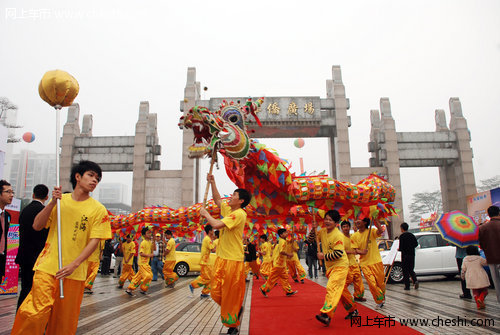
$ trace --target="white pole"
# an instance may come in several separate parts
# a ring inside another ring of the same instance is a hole
[[[56,113],[56,183],[57,187],[60,187],[60,169],[59,156],[60,144],[59,146],[60,138],[60,111],[63,107],[59,105],[55,105]],[[61,218],[60,201],[58,198],[56,203],[57,213],[57,229],[58,251],[58,264],[60,270],[63,267],[62,260],[62,255],[61,232]],[[59,279],[60,289],[60,299],[64,298],[63,285],[63,279]]]

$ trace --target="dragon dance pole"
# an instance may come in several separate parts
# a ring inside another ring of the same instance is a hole
[[[59,172],[60,166],[59,154],[60,128],[60,111],[63,106],[57,105],[55,106],[56,114],[56,184],[58,188],[60,185],[60,170]],[[57,223],[57,231],[58,253],[58,267],[60,270],[63,266],[62,261],[62,252],[61,229],[61,216],[60,199],[56,199]],[[60,298],[64,299],[63,281],[62,277],[59,281],[60,287]]]
[[[215,146],[212,153],[212,158],[210,167],[209,171],[209,175],[211,175],[213,171],[213,167],[215,162],[217,158],[217,152]],[[208,194],[210,187],[210,182],[207,182],[206,187],[206,189],[204,195],[203,203],[203,207],[205,207],[207,202]]]

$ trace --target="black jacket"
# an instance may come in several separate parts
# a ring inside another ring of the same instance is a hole
[[[23,267],[33,267],[39,254],[43,249],[45,245],[49,230],[45,228],[39,231],[33,230],[33,223],[36,216],[44,207],[44,206],[41,202],[34,200],[21,211],[19,218],[19,231],[20,237],[18,253],[14,262]]]
[[[400,241],[399,250],[403,255],[414,256],[415,254],[415,249],[418,245],[418,243],[414,235],[411,233],[407,231],[400,235],[399,239]]]
[[[5,210],[5,230],[6,232],[4,236],[3,231],[3,230],[0,224],[0,236],[3,236],[5,240],[5,249],[3,254],[2,255],[0,250],[0,281],[5,274],[6,257],[7,251],[7,243],[8,241],[7,236],[10,224],[10,215],[7,210],[6,212]]]

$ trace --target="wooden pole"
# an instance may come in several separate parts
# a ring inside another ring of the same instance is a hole
[[[212,153],[212,157],[211,164],[209,170],[209,171],[210,176],[212,173],[214,164],[217,158],[217,152],[215,148],[215,146]],[[206,187],[206,189],[204,195],[203,203],[203,207],[205,207],[207,202],[208,194],[210,187],[210,182],[207,182]]]

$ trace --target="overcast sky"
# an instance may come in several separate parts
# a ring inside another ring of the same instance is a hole
[[[150,101],[150,112],[158,115],[160,143],[162,147],[162,169],[181,169],[181,132],[177,126],[188,66],[197,67],[197,80],[209,90],[201,97],[262,96],[326,96],[326,80],[331,78],[331,66],[340,64],[352,121],[350,132],[352,166],[368,166],[369,114],[371,109],[379,109],[379,98],[390,98],[397,131],[431,131],[435,129],[434,110],[444,108],[449,123],[449,97],[459,97],[471,132],[476,182],[499,174],[498,127],[500,108],[500,1],[401,1],[226,1],[57,1],[3,1],[0,17],[0,94],[19,106],[18,123],[23,126],[18,135],[31,130],[36,136],[35,142],[17,144],[14,151],[26,148],[42,153],[55,152],[55,113],[38,95],[38,84],[45,71],[56,69],[68,70],[80,83],[80,92],[76,100],[80,104],[81,114],[93,114],[95,136],[133,135],[140,101]],[[303,150],[294,149],[292,138],[284,141],[263,140],[294,162],[294,172],[299,168],[298,157],[303,157],[307,171],[329,169],[324,157],[327,151],[325,139],[307,139]],[[439,185],[437,168],[402,170],[405,207],[414,192],[438,190]],[[62,111],[62,125],[66,120],[66,110]],[[222,191],[229,194],[233,185]],[[116,181],[116,176],[110,176],[108,181]]]

